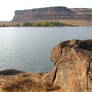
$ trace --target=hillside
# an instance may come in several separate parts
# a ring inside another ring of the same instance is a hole
[[[67,22],[81,24],[87,23],[85,24],[90,24],[92,20],[92,9],[90,8],[73,8],[59,7],[48,7],[46,8],[39,8],[35,9],[23,10],[16,10],[15,12],[14,19],[13,17],[12,22],[20,22],[29,21],[33,22],[46,21],[54,21]]]

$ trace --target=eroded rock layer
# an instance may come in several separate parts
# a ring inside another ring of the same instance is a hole
[[[37,21],[35,22],[40,21],[59,21],[68,20],[69,22],[69,20],[73,21],[74,20],[79,21],[77,20],[82,21],[92,21],[92,9],[90,8],[73,8],[59,7],[49,7],[45,8],[39,8],[35,9],[23,10],[17,10],[15,11],[15,15],[12,21],[15,22],[31,21],[33,22]]]

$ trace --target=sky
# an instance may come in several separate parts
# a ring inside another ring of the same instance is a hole
[[[46,7],[61,6],[65,6],[69,8],[92,8],[92,0],[1,0],[0,3],[0,21],[8,21],[13,20],[11,19],[15,16],[14,15],[15,10],[21,10],[28,9],[39,8]]]

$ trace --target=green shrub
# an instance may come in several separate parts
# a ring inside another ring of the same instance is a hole
[[[41,27],[41,23],[37,22],[36,22],[32,24],[34,25],[33,26],[37,27]]]
[[[29,26],[33,26],[33,23],[31,22],[25,22],[24,21],[23,26],[27,26],[25,27]]]
[[[25,22],[24,21],[23,26],[27,26],[25,27],[29,26],[40,27],[47,27],[51,26],[49,27],[58,26],[73,26],[71,24],[67,23],[55,22],[50,22],[46,21],[48,22],[33,22],[35,23],[29,22]],[[15,26],[20,26],[18,24]]]
[[[19,27],[19,24],[16,24],[16,27]]]
[[[49,22],[42,22],[41,25],[43,27],[48,27],[49,26]]]
[[[4,25],[3,23],[2,27],[6,27],[5,23]]]

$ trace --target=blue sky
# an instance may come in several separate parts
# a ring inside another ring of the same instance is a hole
[[[92,0],[1,0],[0,3],[0,18],[1,22],[3,20],[11,20],[12,19],[14,15],[14,11],[17,10],[29,9],[36,8],[44,7],[57,6],[65,6],[69,8],[92,8]]]

